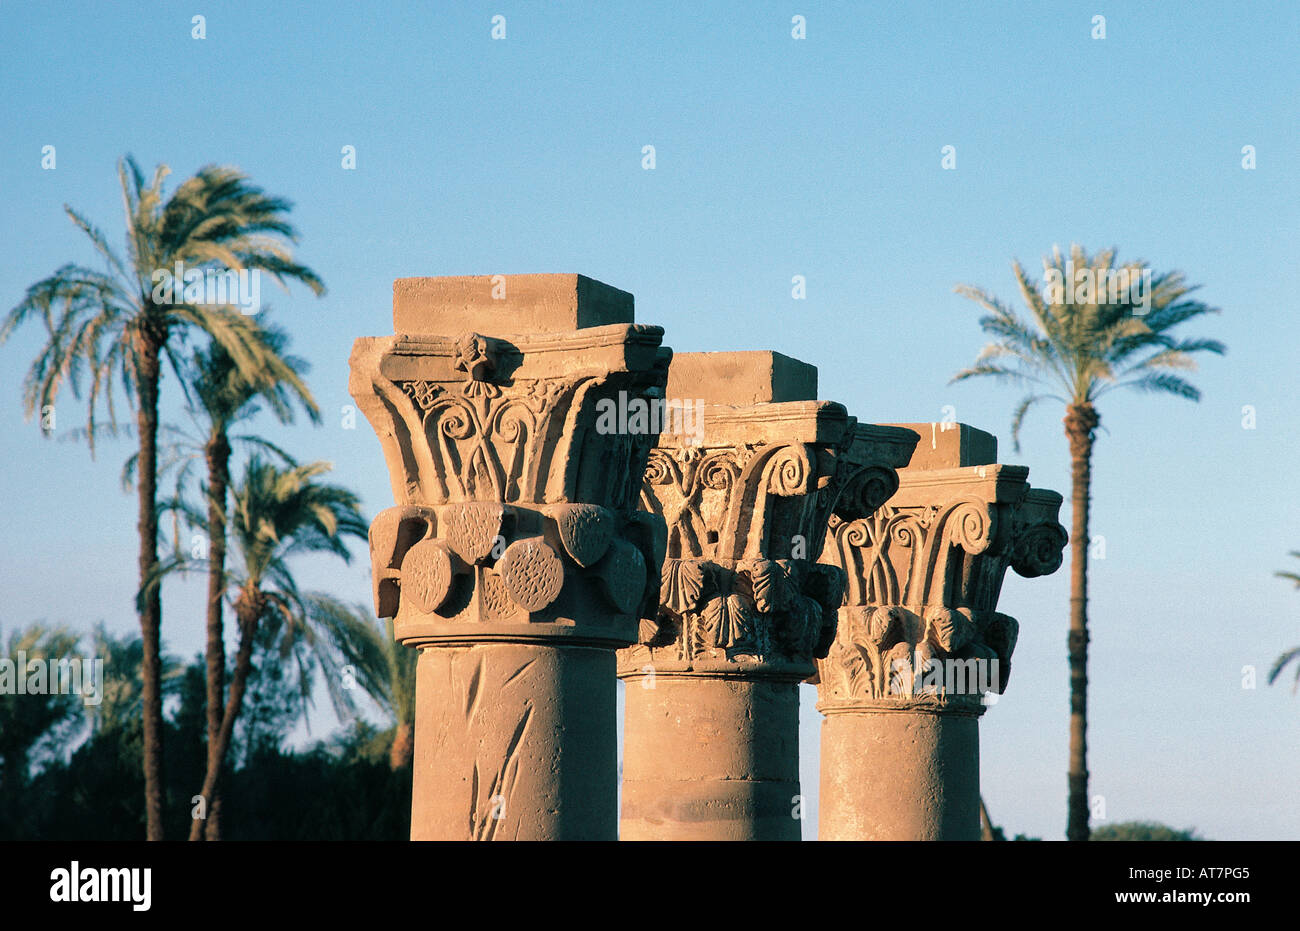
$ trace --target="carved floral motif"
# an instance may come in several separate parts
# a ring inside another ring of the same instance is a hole
[[[671,647],[668,655],[677,660],[754,658],[806,662],[829,645],[843,580],[839,569],[802,560],[745,560],[729,566],[705,559],[669,559],[665,562],[660,591],[660,613],[653,624],[642,626],[642,644],[652,648]]]
[[[499,500],[513,502],[524,499],[530,475],[526,464],[539,453],[562,401],[571,400],[583,386],[578,382],[540,384],[536,381],[516,383],[508,391],[487,381],[470,379],[451,391],[446,385],[428,381],[395,382],[398,388],[410,399],[435,465],[434,479],[439,499]]]
[[[849,701],[856,699],[889,699],[960,703],[965,700],[977,702],[984,691],[1003,693],[1010,675],[1011,657],[1018,634],[1018,622],[1005,614],[934,605],[918,614],[900,606],[853,606],[840,608],[838,632],[827,656],[819,665],[820,687],[822,702]]]
[[[809,663],[830,645],[844,577],[838,568],[815,563],[825,521],[840,486],[833,481],[842,464],[832,453],[812,443],[740,444],[733,446],[660,447],[650,452],[642,494],[643,507],[663,517],[668,530],[667,554],[661,579],[658,615],[642,625],[640,644],[624,658],[628,661],[748,660],[776,663]]]

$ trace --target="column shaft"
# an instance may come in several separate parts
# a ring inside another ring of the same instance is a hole
[[[822,724],[818,840],[979,840],[979,757],[977,716],[951,713],[846,711],[826,715]]]
[[[795,682],[761,679],[660,676],[626,678],[624,772],[620,837],[624,840],[800,840],[800,807],[798,770],[798,686]]]
[[[418,669],[411,838],[415,840],[571,840],[614,839],[617,831],[617,764],[614,653],[607,649],[510,643],[485,643],[469,646],[422,649]]]

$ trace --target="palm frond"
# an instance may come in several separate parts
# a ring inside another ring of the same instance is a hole
[[[1030,394],[1023,398],[1014,411],[1011,426],[1011,433],[1014,449],[1018,454],[1020,451],[1020,434],[1023,422],[1029,410],[1036,404],[1050,397],[1042,394]]]
[[[1218,310],[1188,297],[1196,288],[1187,284],[1181,271],[1153,275],[1144,261],[1118,263],[1116,248],[1104,249],[1090,255],[1080,244],[1072,244],[1067,252],[1056,246],[1043,260],[1043,280],[1033,281],[1018,261],[1011,263],[1016,284],[1030,316],[1026,319],[987,290],[962,284],[955,290],[989,312],[978,321],[982,330],[992,338],[971,366],[957,373],[949,384],[984,375],[1019,385],[1058,386],[1060,399],[1068,404],[1089,404],[1118,387],[1199,400],[1200,392],[1190,381],[1173,373],[1194,371],[1196,353],[1224,354],[1226,346],[1216,339],[1175,337],[1170,331],[1182,323]],[[1021,402],[1012,419],[1013,442],[1019,449],[1018,430],[1030,406],[1057,394],[1036,390]]]
[[[1296,662],[1296,674],[1292,689],[1293,695],[1300,687],[1300,646],[1284,652],[1275,662],[1271,668],[1267,680],[1270,685],[1274,684],[1285,667],[1293,662]]]
[[[1166,372],[1151,372],[1105,387],[1099,394],[1114,388],[1130,387],[1140,391],[1151,393],[1169,393],[1195,401],[1199,401],[1201,394],[1197,388],[1184,379]]]

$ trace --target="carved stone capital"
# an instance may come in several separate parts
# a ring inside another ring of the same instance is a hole
[[[828,714],[846,710],[943,710],[978,714],[986,691],[1001,693],[1006,687],[1019,624],[996,609],[1007,567],[1029,578],[1059,569],[1067,536],[1057,517],[1062,500],[1058,493],[1029,487],[1026,467],[996,464],[992,437],[962,425],[947,425],[953,437],[931,436],[930,425],[907,425],[922,434],[922,448],[912,465],[899,471],[899,488],[887,503],[869,516],[851,519],[831,517],[822,560],[846,571],[847,584],[835,640],[827,656],[818,663],[819,708]]]
[[[631,323],[631,296],[580,276],[501,276],[497,278],[403,279],[395,283],[395,336],[357,339],[351,358],[350,392],[381,440],[397,505],[375,517],[370,536],[376,614],[394,618],[397,638],[408,644],[565,639],[621,646],[635,639],[638,616],[655,614],[664,536],[662,520],[637,510],[640,480],[657,437],[653,432],[610,432],[597,429],[597,405],[661,396],[672,351],[661,347],[662,328]]]
[[[688,400],[697,395],[702,407],[702,433],[684,438],[664,434],[650,455],[642,493],[643,508],[666,520],[667,549],[656,617],[643,622],[638,645],[620,652],[620,675],[632,675],[650,666],[656,674],[757,675],[801,679],[811,672],[811,662],[829,647],[845,578],[838,567],[818,562],[828,517],[840,505],[852,513],[891,493],[897,481],[893,468],[906,462],[917,435],[898,429],[859,427],[840,404],[806,399],[815,393],[815,369],[774,353],[679,354],[669,379],[668,396]]]

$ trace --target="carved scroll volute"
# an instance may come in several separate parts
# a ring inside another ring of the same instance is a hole
[[[873,466],[851,467],[852,471],[835,504],[835,513],[843,522],[867,518],[890,499],[900,486],[897,469],[877,465]]]
[[[892,532],[908,534],[887,516],[882,520],[876,514],[894,495],[900,484],[899,470],[908,464],[919,439],[917,432],[908,429],[855,423],[851,431],[851,439],[839,453],[843,461],[825,501],[833,513],[828,514],[824,551],[819,550],[818,557],[822,562],[840,567],[846,571],[845,605],[868,604],[867,589],[874,585],[876,599],[887,594],[891,603],[901,600],[899,577],[906,581],[912,576],[910,564],[897,569],[890,562],[891,554],[884,542]]]
[[[907,593],[908,604],[969,604],[970,584],[980,578],[979,561],[992,544],[997,530],[998,519],[996,507],[973,498],[949,504],[938,512],[926,534],[923,561],[924,573],[916,587]]]
[[[791,558],[798,541],[804,541],[804,551],[798,558],[808,558],[807,548],[812,530],[812,498],[829,476],[819,468],[824,465],[815,448],[807,444],[793,444],[784,446],[768,446],[754,452],[730,492],[716,556],[727,559]]]
[[[1029,489],[1012,522],[1011,538],[1008,546],[1010,563],[1017,573],[1026,578],[1052,574],[1060,568],[1069,534],[1056,518],[1062,502],[1061,496],[1055,492],[1038,489]]]
[[[744,465],[752,455],[752,448],[702,448],[690,445],[652,449],[649,453],[641,493],[641,505],[644,510],[662,516],[668,528],[667,553],[672,558],[711,558],[717,554],[720,535],[718,530],[743,485],[741,477]]]
[[[900,484],[899,470],[907,465],[919,440],[919,434],[907,428],[860,424],[855,421],[850,432],[850,437],[838,453],[843,463],[831,485],[832,492],[829,501],[836,516],[842,521],[860,520],[871,516],[895,494]]]

